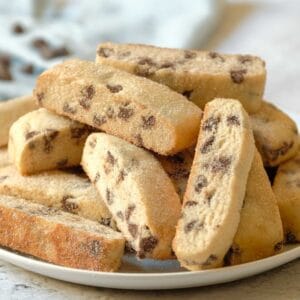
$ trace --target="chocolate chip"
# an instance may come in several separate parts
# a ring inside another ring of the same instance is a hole
[[[95,114],[93,118],[93,122],[95,126],[99,127],[106,123],[107,121],[106,117],[104,116],[102,116]]]
[[[211,146],[212,146],[215,140],[215,136],[210,136],[202,145],[200,149],[200,151],[202,154],[206,154],[207,153],[211,150]]]
[[[44,145],[43,151],[46,153],[50,153],[53,149],[53,145],[52,143],[54,139],[58,136],[59,132],[59,131],[51,129],[46,129],[46,132],[44,136],[43,135]]]
[[[137,63],[140,65],[144,65],[155,66],[156,64],[151,58],[147,57],[143,57],[142,59],[141,57]]]
[[[133,203],[131,206],[130,204],[125,212],[125,218],[127,222],[130,218],[132,214],[136,207]]]
[[[296,238],[295,234],[291,233],[293,232],[288,231],[286,234],[286,242],[289,243],[296,243],[298,242]]]
[[[117,93],[121,91],[122,89],[123,91],[123,87],[121,85],[117,84],[115,85],[111,84],[107,84],[106,86],[108,90],[109,88],[110,92],[115,93]]]
[[[117,159],[112,155],[110,151],[107,151],[107,153],[106,162],[113,166],[114,166],[117,161]]]
[[[8,81],[13,79],[12,76],[10,69],[11,60],[9,56],[7,55],[0,55],[0,80],[6,80]]]
[[[87,128],[85,127],[71,127],[70,130],[71,138],[74,139],[79,139],[84,135],[87,133]]]
[[[200,193],[204,187],[206,187],[208,184],[207,178],[203,175],[199,175],[196,180],[195,185],[195,192]]]
[[[148,236],[150,237],[143,238],[140,240],[140,244],[141,252],[139,256],[141,255],[144,256],[144,253],[148,253],[152,252],[155,247],[157,246],[158,242],[157,238],[156,238],[153,236]]]
[[[195,201],[187,201],[186,203],[185,201],[184,207],[189,207],[196,206],[198,203]]]
[[[214,116],[210,117],[203,122],[202,126],[202,130],[207,131],[217,130],[218,126],[218,124],[219,124],[221,120],[220,117],[212,117]]]
[[[192,59],[197,57],[197,53],[189,50],[185,50],[184,53],[184,58],[187,59]]]
[[[155,125],[156,121],[156,118],[153,116],[147,116],[149,117],[142,116],[142,128],[146,130],[151,128]]]
[[[279,156],[283,156],[284,155],[293,147],[294,143],[293,141],[289,143],[288,142],[284,142],[280,148],[274,149],[269,148],[267,145],[263,145],[261,150],[264,156],[265,157],[270,161],[275,161],[277,160]]]
[[[95,148],[97,143],[97,141],[98,140],[94,139],[90,141],[89,140],[89,145],[91,148]]]
[[[121,120],[122,119],[126,121],[134,114],[134,110],[132,108],[120,107],[119,108],[118,116]]]
[[[42,99],[43,100],[45,95],[44,92],[39,92],[41,93],[36,93],[36,96],[39,103],[40,105],[42,103]]]
[[[45,47],[49,47],[49,45],[47,41],[42,38],[37,38],[32,41],[32,46],[37,49],[39,49]]]
[[[108,107],[107,111],[106,109],[106,114],[107,118],[111,119],[115,117],[115,113],[113,108],[112,107]]]
[[[21,69],[21,73],[22,72],[26,74],[33,74],[34,72],[34,68],[33,64],[26,64],[28,65],[24,65]]]
[[[217,173],[219,172],[226,173],[231,165],[232,159],[231,157],[222,156],[218,158],[215,158],[212,163],[211,169],[213,173]]]
[[[63,111],[66,113],[72,114],[76,114],[77,110],[75,107],[72,107],[68,104],[70,103],[64,103],[63,107]]]
[[[62,204],[62,209],[68,212],[74,213],[78,208],[78,205],[75,203],[67,200],[75,198],[71,195],[66,195],[64,196],[63,197],[61,202]]]
[[[229,126],[233,125],[238,126],[240,126],[240,121],[238,116],[234,115],[229,115],[227,118],[227,125]]]
[[[1,183],[6,180],[9,176],[5,175],[1,176],[0,177],[0,183]]]
[[[123,170],[121,170],[118,176],[116,183],[118,184],[123,181],[124,181],[124,180],[127,175],[127,173]]]
[[[131,55],[131,52],[130,51],[126,51],[124,52],[118,53],[118,57],[122,59],[123,58],[125,58]]]
[[[161,69],[166,68],[170,68],[174,69],[175,68],[175,64],[172,62],[165,62],[161,64],[160,67]]]
[[[183,92],[182,95],[189,99],[190,99],[191,95],[193,92],[193,90],[187,90]]]
[[[95,184],[99,181],[100,177],[100,173],[98,172],[97,171],[94,179],[93,182]]]
[[[104,47],[100,47],[97,52],[99,56],[103,57],[107,57],[111,56],[114,52],[114,50],[110,48]]]
[[[241,84],[244,80],[244,76],[247,72],[247,70],[245,69],[242,69],[238,70],[231,70],[230,73],[231,78],[233,82],[237,84]]]
[[[89,109],[91,105],[91,101],[95,94],[95,87],[94,89],[93,85],[90,85],[85,87],[80,91],[81,97],[80,101],[79,99],[79,103],[85,110]]]
[[[119,210],[116,214],[116,215],[120,220],[124,221],[124,216],[122,212],[120,211]]]
[[[19,23],[15,23],[12,28],[13,33],[17,34],[21,34],[25,32],[25,29],[23,25]]]
[[[41,55],[44,59],[51,59],[60,57],[69,55],[70,53],[70,51],[65,47],[64,46],[53,49],[52,50],[49,46],[39,47],[39,51]]]
[[[108,205],[112,205],[114,201],[113,200],[113,194],[107,187],[106,192],[106,197],[107,203]]]
[[[143,57],[138,60],[137,65],[134,72],[137,75],[145,77],[148,77],[154,74],[157,69],[157,65],[156,64],[152,59],[147,57]]]
[[[41,133],[38,131],[29,131],[31,132],[27,132],[25,135],[25,139],[28,140],[37,135]]]
[[[238,61],[243,64],[250,62],[252,62],[253,58],[249,55],[239,55],[238,57]]]
[[[281,241],[277,243],[274,245],[274,251],[276,251],[277,252],[282,250],[283,246],[283,241]]]
[[[224,57],[219,54],[220,53],[215,52],[211,51],[213,52],[209,52],[208,55],[211,59],[218,59],[222,62],[226,62],[225,61]]]
[[[57,168],[64,168],[68,163],[68,159],[63,159],[61,160],[56,163]]]
[[[138,230],[138,226],[135,224],[128,224],[128,230],[133,238],[136,238],[137,236]]]
[[[111,218],[101,218],[101,220],[99,222],[100,224],[106,226],[110,226],[111,224]]]
[[[191,231],[192,231],[192,230],[195,226],[197,222],[198,221],[194,220],[188,223],[184,226],[184,232],[187,233]]]
[[[212,253],[204,263],[202,263],[202,266],[208,266],[212,264],[212,263],[218,259],[216,255],[213,254]]]
[[[94,256],[98,256],[101,252],[101,245],[99,241],[98,240],[94,240],[91,242],[89,242],[88,247],[90,251],[90,253]]]

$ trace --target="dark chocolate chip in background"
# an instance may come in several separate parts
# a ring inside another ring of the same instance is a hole
[[[187,201],[184,203],[184,207],[189,207],[196,206],[198,203],[195,201]]]
[[[192,59],[197,57],[197,53],[189,50],[185,50],[184,53],[184,58],[188,59]]]
[[[117,164],[117,159],[112,155],[110,151],[107,151],[107,155],[106,160],[107,163],[113,166],[115,165],[116,162]]]
[[[75,203],[71,201],[68,200],[75,198],[71,195],[66,195],[64,196],[63,197],[61,202],[62,208],[63,210],[69,212],[73,213],[78,209],[78,205]]]
[[[195,188],[195,192],[200,193],[204,187],[206,187],[208,184],[207,178],[203,175],[200,174],[197,178],[196,180],[194,190]]]
[[[49,47],[49,45],[47,41],[45,39],[41,38],[37,38],[33,40],[32,41],[32,46],[37,49],[39,49],[45,47]]]
[[[7,68],[10,67],[11,63],[11,59],[9,55],[5,54],[0,54],[0,65]]]
[[[110,226],[111,222],[111,218],[101,218],[100,222],[98,222],[102,225],[106,226]]]
[[[150,237],[142,238],[140,241],[140,247],[142,251],[142,252],[147,253],[151,253],[157,245],[158,243],[158,239],[153,236],[148,236]]]
[[[188,223],[184,226],[184,231],[185,233],[189,233],[195,226],[197,222],[198,221],[194,220]]]
[[[132,214],[136,207],[133,203],[131,206],[130,204],[125,212],[125,218],[127,222],[130,218]]]
[[[162,63],[159,67],[161,69],[170,68],[175,69],[175,64],[172,62],[166,62]]]
[[[202,154],[206,154],[206,153],[210,152],[212,146],[215,140],[215,136],[209,136],[211,137],[207,138],[201,146],[200,151]]]
[[[121,170],[118,176],[116,184],[117,183],[118,184],[123,181],[124,181],[124,180],[127,175],[127,173],[123,170]]]
[[[31,132],[27,132],[25,135],[25,139],[28,140],[41,133],[39,132],[41,131],[29,131]]]
[[[231,157],[224,156],[220,156],[222,157],[216,158],[214,159],[211,166],[211,169],[213,173],[217,173],[219,172],[226,173],[231,165],[232,159]]]
[[[63,107],[63,111],[67,113],[74,114],[76,114],[77,110],[75,107],[72,107],[68,104],[70,103],[64,103]]]
[[[33,64],[26,64],[28,65],[24,65],[21,69],[21,73],[22,72],[26,74],[33,74],[34,72],[34,68]]]
[[[128,224],[128,230],[132,237],[135,238],[137,237],[138,230],[138,226],[135,224]]]
[[[12,32],[16,34],[22,34],[26,32],[26,30],[24,26],[20,23],[17,23],[13,24],[12,28]]]
[[[204,121],[202,125],[202,129],[205,131],[208,131],[217,130],[218,126],[218,124],[219,124],[221,120],[220,117],[216,117],[212,116],[210,117]]]
[[[106,191],[106,197],[107,203],[108,205],[112,205],[114,201],[113,200],[114,195],[113,194],[110,189],[107,188]]]
[[[121,107],[119,107],[118,118],[122,119],[126,121],[131,117],[133,116],[134,112],[135,111],[131,108]]]
[[[94,125],[99,127],[106,123],[107,121],[106,117],[104,116],[102,116],[95,114],[93,118],[93,121]]]
[[[240,121],[238,116],[234,115],[229,115],[227,118],[227,125],[229,126],[233,125],[238,126],[240,126]]]
[[[243,64],[250,62],[252,62],[253,58],[249,55],[239,55],[238,57],[238,61]]]
[[[208,53],[208,56],[212,59],[217,59],[222,62],[226,62],[225,61],[224,57],[219,54],[219,53],[212,51]]]

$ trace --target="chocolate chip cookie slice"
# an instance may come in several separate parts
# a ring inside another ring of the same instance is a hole
[[[260,58],[248,55],[227,55],[214,52],[210,52],[191,50],[170,49],[144,45],[108,43],[100,44],[97,51],[96,61],[103,65],[110,65],[134,74],[141,76],[166,85],[172,89],[182,94],[202,108],[203,108],[208,101],[218,97],[239,99],[246,110],[250,113],[256,112],[260,107],[265,85],[266,77],[265,63]]]
[[[24,175],[32,174],[42,171],[79,165],[80,163],[84,143],[91,130],[88,126],[72,120],[63,116],[59,116],[42,108],[23,116],[14,123],[10,129],[9,152],[10,160],[13,161],[19,172]]]
[[[221,266],[225,255],[232,244],[240,219],[240,213],[245,195],[246,186],[248,175],[253,159],[255,146],[249,118],[238,100],[224,99],[216,99],[206,105],[202,122],[194,159],[183,202],[182,216],[178,223],[173,245],[175,253],[182,266],[192,270],[196,270]]]
[[[107,208],[102,198],[89,180],[84,174],[79,175],[57,170],[45,172],[28,176],[24,176],[20,175],[14,166],[8,166],[0,169],[0,194],[18,197],[32,201],[40,204],[69,212],[97,222],[103,225],[109,226],[115,229],[116,226],[111,214]]]
[[[119,138],[102,133],[94,133],[89,136],[85,145],[82,160],[82,166],[89,177],[95,184],[99,192],[116,221],[117,225],[130,245],[137,253],[138,257],[143,258],[167,259],[173,257],[171,244],[175,233],[175,227],[180,214],[180,200],[170,179],[154,156],[145,150],[137,147]]]
[[[296,124],[290,117],[280,110],[274,105],[265,101],[263,101],[261,109],[256,113],[250,116],[256,145],[263,159],[264,165],[272,167],[277,166],[281,163],[289,159],[295,155],[297,151],[299,143],[298,140],[298,130]]]
[[[164,86],[147,79],[132,75],[108,66],[100,65],[93,62],[75,60],[71,60],[58,65],[46,71],[38,78],[35,95],[40,104],[48,109],[94,127],[111,134],[122,138],[134,144],[164,155],[176,153],[195,144],[200,124],[201,110],[194,104],[181,95]]]
[[[297,155],[292,159],[280,165],[273,185],[273,189],[277,199],[283,224],[286,240],[289,243],[300,242],[300,217],[299,219],[300,211],[300,151],[299,149]]]

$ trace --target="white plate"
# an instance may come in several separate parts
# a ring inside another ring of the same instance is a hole
[[[240,265],[210,270],[190,272],[180,268],[179,264],[174,260],[166,261],[138,260],[131,256],[125,256],[123,260],[123,265],[120,271],[115,273],[97,272],[67,268],[44,262],[38,260],[30,257],[21,255],[5,249],[0,248],[0,259],[8,262],[27,270],[53,278],[69,282],[92,286],[113,288],[142,290],[143,289],[153,290],[158,289],[172,289],[194,287],[223,283],[240,279],[264,272],[277,267],[300,257],[300,244],[295,244],[285,248],[283,252],[274,256],[253,262]],[[293,113],[289,112],[287,113],[296,120],[299,128],[300,126],[300,116]]]

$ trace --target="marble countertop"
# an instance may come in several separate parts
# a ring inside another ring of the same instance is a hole
[[[268,76],[266,91],[266,99],[286,108],[300,113],[300,90],[299,86],[300,68],[300,23],[299,19],[300,1],[267,0],[259,1],[253,0],[249,1],[230,1],[218,31],[207,42],[207,49],[216,49],[220,51],[231,53],[254,53],[264,58],[267,62]],[[128,291],[86,287],[65,283],[31,273],[4,262],[0,260],[0,299],[119,299],[154,299],[158,298],[167,299],[246,299],[300,299],[300,259],[281,267],[254,277],[231,283],[214,286],[181,290],[167,291]]]

